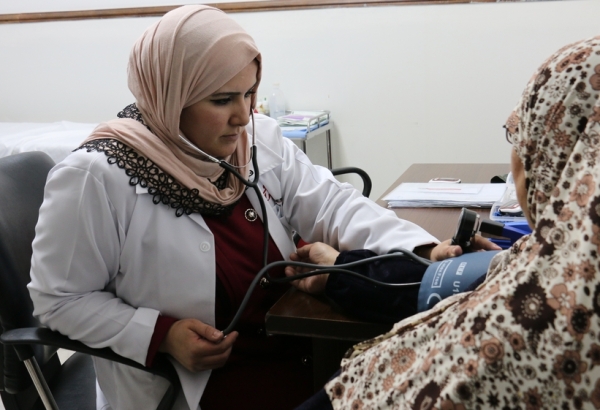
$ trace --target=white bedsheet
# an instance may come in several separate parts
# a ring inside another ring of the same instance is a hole
[[[77,148],[98,124],[96,123],[79,123],[64,121],[59,122],[45,123],[18,123],[0,122],[0,157],[6,156],[29,151],[41,151],[45,152],[57,163],[61,161],[72,151]]]

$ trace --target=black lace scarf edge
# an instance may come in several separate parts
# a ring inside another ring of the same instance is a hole
[[[136,150],[115,139],[108,138],[104,139],[97,139],[89,141],[76,148],[73,152],[84,149],[88,152],[95,151],[105,153],[109,164],[115,165],[124,170],[129,179],[129,185],[134,186],[138,185],[143,188],[147,188],[155,205],[164,204],[174,209],[176,217],[198,213],[204,216],[226,216],[230,215],[237,202],[231,205],[225,206],[207,201],[200,197],[198,190],[186,188],[180,184],[170,175],[162,170],[151,160],[140,155]],[[225,171],[215,182],[211,181],[219,190],[223,189],[227,183],[229,173]]]

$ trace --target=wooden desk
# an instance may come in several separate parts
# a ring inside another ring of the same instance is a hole
[[[507,174],[509,170],[509,164],[412,164],[377,201],[380,206],[387,207],[387,203],[381,199],[402,182],[426,182],[435,177],[458,177],[465,183],[487,183],[495,175]],[[392,209],[398,217],[416,223],[440,240],[445,240],[450,238],[454,235],[460,213],[460,208],[396,208]],[[489,219],[489,208],[475,210],[484,218]]]
[[[339,367],[340,360],[345,350],[357,342],[374,337],[389,330],[391,325],[366,322],[354,319],[341,313],[324,298],[318,298],[292,288],[270,309],[266,316],[266,330],[268,334],[280,334],[309,337],[313,338],[313,351],[315,387],[320,387]],[[426,182],[435,177],[457,177],[466,183],[488,183],[493,176],[508,173],[510,167],[506,164],[414,164],[384,193],[383,197],[402,182]],[[460,208],[398,208],[393,211],[401,218],[418,224],[440,240],[450,239],[454,234],[460,212]],[[489,209],[474,209],[485,218],[489,218]],[[376,202],[385,208],[388,204],[380,199]]]

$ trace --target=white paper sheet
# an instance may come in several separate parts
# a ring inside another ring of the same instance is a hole
[[[491,184],[451,184],[429,183],[402,183],[382,199],[388,202],[388,208],[407,207],[460,207],[464,206],[489,208],[502,197],[506,189],[506,184],[497,183]]]

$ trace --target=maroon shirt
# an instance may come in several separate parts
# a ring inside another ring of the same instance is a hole
[[[224,367],[213,370],[201,400],[202,410],[225,409],[244,409],[279,410],[292,409],[312,395],[312,369],[310,365],[311,345],[308,339],[283,336],[266,336],[264,325],[266,313],[289,287],[282,285],[273,285],[267,289],[256,286],[235,330],[240,332],[228,361]],[[229,217],[203,217],[214,236],[217,271],[216,306],[216,329],[225,329],[237,311],[253,279],[262,267],[264,227],[260,218],[250,222],[246,217],[247,211],[254,208],[244,194]],[[174,319],[161,316],[157,323],[149,351],[147,365],[151,362]],[[284,259],[271,237],[269,243],[268,263]],[[283,277],[284,267],[269,271],[271,277]],[[261,210],[255,210],[257,217]]]

